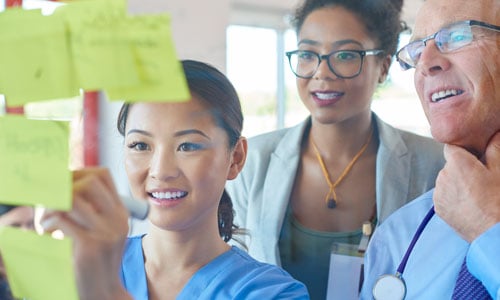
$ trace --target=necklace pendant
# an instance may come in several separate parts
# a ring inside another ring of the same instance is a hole
[[[329,199],[328,199],[327,203],[327,207],[330,209],[335,209],[337,205],[336,201],[334,200],[336,199],[331,198]]]

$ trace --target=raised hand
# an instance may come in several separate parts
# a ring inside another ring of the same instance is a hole
[[[455,230],[461,237],[470,242],[494,225],[500,221],[500,132],[497,132],[490,141],[483,157],[479,159],[461,147],[446,145],[444,151],[446,164],[438,176],[434,196],[434,201],[436,213]]]
[[[45,230],[49,232],[58,229],[73,239],[74,247],[74,263],[80,299],[127,299],[127,295],[120,281],[119,273],[124,246],[128,230],[128,212],[122,204],[119,197],[110,174],[108,170],[103,168],[89,168],[73,172],[73,209],[68,212],[47,212],[42,219],[42,224]]]

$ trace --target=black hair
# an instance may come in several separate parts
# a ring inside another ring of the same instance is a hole
[[[217,126],[225,130],[228,136],[229,148],[233,149],[241,136],[243,121],[243,116],[238,95],[234,87],[225,75],[214,67],[205,63],[193,60],[183,60],[181,62],[190,92],[198,96],[199,100],[205,103],[210,109],[212,115]],[[232,239],[234,234],[244,233],[245,232],[233,223],[234,217],[233,205],[231,199],[224,189],[218,208],[218,214],[219,234],[226,242]],[[117,121],[117,129],[122,136],[125,136],[126,123],[131,103],[124,103],[119,113]]]
[[[306,17],[313,11],[326,7],[333,7],[340,6],[351,12],[358,17],[359,21],[363,23],[368,33],[373,37],[377,44],[377,49],[384,50],[384,53],[393,56],[396,52],[400,33],[408,28],[405,23],[401,21],[400,17],[403,4],[403,0],[305,0],[296,10],[292,20],[292,24],[298,36]]]

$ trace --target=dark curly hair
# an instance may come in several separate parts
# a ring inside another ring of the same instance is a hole
[[[233,149],[240,137],[243,125],[243,116],[238,95],[234,87],[224,74],[212,66],[202,62],[191,60],[182,60],[182,65],[190,92],[197,95],[199,99],[207,104],[215,121],[216,125],[224,129],[228,135],[229,144],[229,148]],[[218,217],[219,233],[225,242],[234,239],[233,234],[242,234],[246,233],[233,223],[234,217],[234,213],[232,200],[224,189],[218,208]],[[125,131],[128,114],[131,103],[124,103],[119,113],[117,121],[117,129],[122,136],[125,136]],[[236,241],[241,243],[241,241],[235,239]]]
[[[310,13],[318,9],[326,7],[331,7],[340,6],[351,12],[358,17],[359,21],[363,23],[366,29],[367,33],[374,37],[377,42],[377,48],[383,50],[385,54],[390,54],[392,57],[396,52],[398,43],[399,35],[402,31],[408,29],[406,25],[400,18],[403,0],[305,0],[296,10],[292,20],[292,25],[298,35],[305,20]]]

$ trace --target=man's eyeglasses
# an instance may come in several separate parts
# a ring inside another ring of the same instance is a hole
[[[490,30],[500,32],[500,26],[498,26],[475,20],[467,20],[450,24],[431,35],[422,39],[417,40],[410,43],[399,50],[396,55],[398,61],[403,69],[403,70],[407,70],[416,66],[423,51],[428,41],[434,38],[437,49],[442,53],[447,53],[458,49],[470,44],[481,30]]]
[[[294,51],[286,52],[291,69],[296,76],[301,78],[308,79],[313,77],[317,70],[322,60],[326,60],[330,71],[338,77],[346,79],[353,78],[359,75],[362,69],[364,57],[368,55],[379,55],[383,53],[383,50],[338,50],[325,55],[321,55],[315,52],[306,50],[296,50]]]

